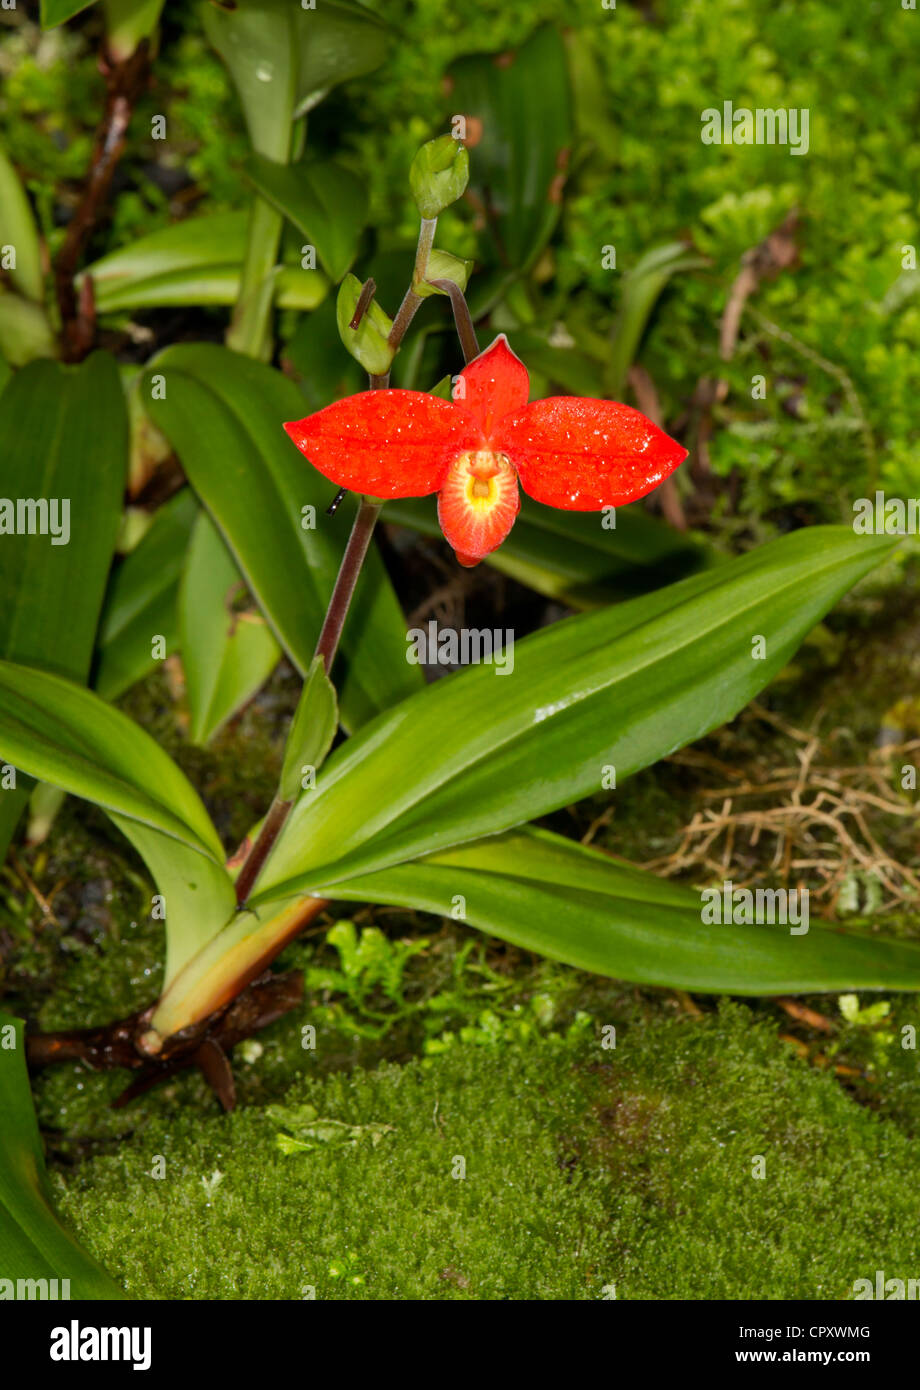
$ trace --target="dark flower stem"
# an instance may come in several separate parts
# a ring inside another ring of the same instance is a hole
[[[323,659],[325,670],[329,672],[340,640],[341,634],[382,503],[362,498],[344,554],[314,655]]]
[[[468,304],[462,290],[458,285],[448,279],[438,279],[427,282],[450,296],[456,329],[466,365],[479,355],[480,350]]]
[[[293,805],[293,801],[283,799],[276,795],[265,817],[260,831],[239,872],[235,885],[237,903],[241,906],[245,905],[249,895],[279,834],[285,823]]]
[[[387,341],[391,347],[398,348],[423,300],[410,285],[399,308]],[[426,219],[422,218],[416,254],[413,283],[425,278],[429,258],[433,245],[438,218]]]
[[[360,504],[342,559],[314,655],[322,659],[327,675],[331,668],[382,503],[362,496]],[[276,795],[267,813],[255,842],[245,858],[236,880],[235,890],[238,904],[244,907],[295,802]],[[409,288],[387,339],[391,347],[398,348],[422,299]],[[434,237],[436,219],[422,219],[417,249],[414,273],[416,277],[424,278]],[[351,325],[363,317],[377,287],[371,278],[364,284]],[[387,389],[390,373],[368,376],[371,390]]]

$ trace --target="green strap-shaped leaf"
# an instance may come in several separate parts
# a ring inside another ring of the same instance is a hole
[[[0,510],[0,657],[42,667],[83,683],[87,677],[99,614],[118,529],[128,462],[128,428],[123,394],[115,362],[107,353],[95,353],[79,367],[64,367],[52,362],[34,362],[17,373],[0,399],[0,436],[3,452]],[[23,777],[19,786],[0,790],[0,859],[5,852],[29,789]]]
[[[547,26],[537,31],[509,60],[508,55],[477,55],[460,59],[450,69],[452,111],[466,115],[469,135],[477,139],[470,165],[470,189],[490,212],[489,225],[496,237],[491,259],[522,273],[536,261],[552,232],[561,210],[560,176],[572,142],[569,83],[563,40],[555,28]]]
[[[307,163],[291,166],[278,163],[259,155],[252,155],[246,167],[247,172],[258,191],[301,232],[308,243],[314,245],[321,264],[333,282],[338,283],[350,268],[357,252],[359,238],[366,223],[368,207],[368,195],[365,185],[351,172],[332,161]]]
[[[4,151],[0,148],[0,244],[15,250],[15,268],[10,268],[8,273],[11,284],[27,298],[40,304],[43,298],[43,277],[41,265],[41,251],[37,227],[26,195],[15,169]]]
[[[31,1097],[26,1066],[22,1023],[0,1010],[0,1230],[0,1281],[12,1281],[13,1289],[4,1284],[2,1298],[124,1299],[124,1291],[102,1270],[66,1228],[54,1208]]]
[[[95,0],[41,0],[40,15],[42,28],[49,29],[64,23],[95,3]]]
[[[221,347],[199,344],[170,347],[149,365],[147,404],[151,417],[173,444],[190,481],[208,509],[280,643],[303,674],[309,668],[354,512],[354,503],[344,504],[332,519],[324,512],[335,490],[299,455],[283,431],[282,423],[303,415],[303,400],[296,388],[275,370]],[[376,550],[372,549],[364,566],[332,676],[341,691],[342,718],[346,728],[355,728],[423,684],[419,669],[406,661],[405,622]],[[162,376],[166,397],[153,400],[149,385],[151,376]]]
[[[733,717],[783,667],[805,635],[842,594],[892,550],[890,539],[858,537],[843,527],[822,527],[799,531],[722,566],[613,608],[564,620],[514,646],[514,671],[483,663],[438,682],[377,719],[328,759],[317,779],[317,789],[296,805],[265,869],[254,902],[365,873],[515,826],[601,790],[612,766],[618,779],[647,766]]]
[[[0,661],[0,755],[32,775],[103,807],[143,857],[164,900],[167,943],[166,982],[225,925],[234,910],[235,894],[217,832],[193,787],[166,753],[139,726],[95,694],[61,678]]]
[[[157,830],[202,855],[222,862],[223,853],[219,838],[195,790],[178,767],[143,729],[94,693],[60,677],[9,662],[0,662],[0,755],[19,768],[126,819]]]
[[[920,989],[920,945],[874,936],[861,936],[809,922],[807,932],[793,935],[788,925],[709,923],[702,921],[700,895],[551,833],[527,827],[335,885],[329,891],[334,898],[390,904],[455,917],[458,895],[464,904],[462,920],[522,948],[597,973],[642,984],[738,994],[880,989]]]
[[[107,43],[110,51],[117,61],[123,61],[130,57],[142,39],[154,36],[166,0],[103,0]]]
[[[157,231],[103,257],[85,269],[83,275],[92,276],[96,309],[103,314],[135,311],[139,309],[200,304],[227,305],[235,303],[239,292],[241,268],[246,253],[248,213],[230,212],[190,218]],[[328,290],[328,281],[320,271],[285,265],[278,270],[275,298],[282,307],[312,309],[322,302]]]
[[[153,639],[162,638],[164,655],[170,655],[179,645],[178,614],[179,585],[195,518],[200,511],[192,489],[185,489],[158,509],[153,522],[137,547],[126,556],[109,582],[99,628],[93,686],[103,699],[113,701],[157,666],[160,660],[153,655]]]
[[[45,310],[41,305],[14,292],[6,290],[0,283],[0,353],[11,366],[18,367],[37,359],[55,357],[55,342]]]
[[[247,595],[239,571],[209,516],[203,511],[196,521],[180,591],[179,604],[180,642],[191,720],[188,734],[192,742],[204,745],[224,723],[256,694],[281,658],[281,650],[261,614],[250,610],[238,611],[235,603]]]
[[[604,380],[606,393],[615,398],[620,398],[625,388],[627,374],[634,359],[651,311],[668,282],[674,274],[704,267],[708,262],[693,253],[682,243],[669,243],[649,250],[623,277],[620,307],[614,327],[610,351],[605,363]]]
[[[216,936],[234,916],[236,900],[232,879],[221,861],[203,855],[187,844],[168,837],[161,832],[134,819],[112,814],[111,818],[135,847],[145,862],[162,900],[166,942],[166,953],[163,989],[167,988],[188,962]]]

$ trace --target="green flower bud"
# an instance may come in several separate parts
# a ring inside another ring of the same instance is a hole
[[[428,142],[419,149],[410,168],[410,183],[417,206],[423,218],[432,220],[463,194],[469,179],[469,157],[467,149],[451,135],[445,135]]]
[[[362,290],[362,283],[350,272],[344,278],[339,289],[336,309],[339,334],[346,349],[370,375],[383,376],[390,370],[395,353],[387,340],[393,325],[392,321],[376,301],[371,301],[356,328],[350,327]]]
[[[444,251],[433,249],[429,256],[424,280],[413,277],[413,289],[420,298],[428,297],[434,294],[442,294],[447,293],[428,282],[437,280],[448,280],[457,285],[462,292],[466,290],[473,264],[473,260],[464,260]]]

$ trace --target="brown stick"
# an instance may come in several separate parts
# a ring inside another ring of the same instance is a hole
[[[61,350],[64,362],[80,362],[92,348],[95,334],[95,317],[91,288],[82,292],[79,303],[74,281],[84,248],[98,220],[124,147],[134,105],[146,86],[149,74],[149,39],[143,39],[131,56],[120,62],[100,59],[107,90],[104,114],[95,138],[89,171],[79,204],[68,226],[66,237],[55,264],[55,286],[61,321]]]

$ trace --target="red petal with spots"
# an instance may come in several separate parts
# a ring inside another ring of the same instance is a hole
[[[451,403],[425,393],[394,389],[355,394],[297,422],[286,423],[284,429],[317,470],[338,486],[382,498],[421,496],[438,490],[448,467],[460,451],[482,448],[482,436],[471,419]]]
[[[452,463],[445,477],[438,497],[438,517],[441,528],[461,564],[470,568],[500,545],[507,536],[519,511],[520,503],[516,474],[507,459],[485,451],[463,454]]]
[[[505,335],[501,333],[487,349],[469,363],[459,375],[464,386],[454,394],[455,403],[475,417],[487,440],[503,416],[520,412],[527,404],[529,393],[529,377],[525,366],[509,347]]]
[[[535,500],[564,510],[599,510],[605,506],[625,504],[641,498],[667,478],[687,456],[687,451],[638,411],[623,404],[576,397],[556,397],[535,402],[517,414],[501,421],[490,441],[493,448],[505,452],[517,470],[523,489]]]

